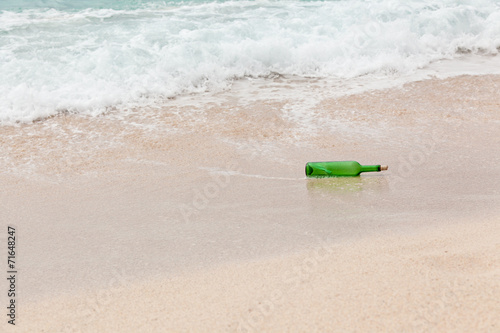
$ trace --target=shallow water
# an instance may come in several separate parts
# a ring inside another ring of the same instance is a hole
[[[403,5],[396,1],[271,1],[260,1],[37,1],[3,1],[0,10],[0,122],[30,121],[63,112],[85,113],[96,115],[112,108],[126,110],[141,106],[163,105],[166,99],[190,93],[215,92],[230,89],[235,79],[289,75],[332,79],[344,82],[369,75],[380,81],[404,80],[416,71],[438,60],[460,58],[465,52],[480,55],[496,55],[500,46],[500,8],[497,1],[430,1],[413,0]]]

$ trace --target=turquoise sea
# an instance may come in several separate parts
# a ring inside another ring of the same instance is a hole
[[[350,79],[370,74],[390,78],[410,74],[438,60],[462,57],[466,54],[485,56],[497,55],[500,47],[500,0],[413,0],[404,2],[388,0],[312,1],[278,0],[238,1],[128,1],[5,0],[0,3],[0,122],[30,121],[64,111],[98,114],[110,107],[123,108],[162,103],[168,98],[183,94],[230,89],[232,81],[247,77],[265,77],[278,74],[311,77]]]

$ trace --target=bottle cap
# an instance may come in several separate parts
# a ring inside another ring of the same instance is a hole
[[[388,166],[386,165],[381,165],[380,168],[381,171],[384,171],[388,170]]]

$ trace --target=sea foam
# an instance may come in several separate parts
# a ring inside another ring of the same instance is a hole
[[[84,112],[98,115],[108,108],[127,108],[162,103],[165,99],[182,94],[229,89],[233,80],[244,77],[263,77],[276,74],[348,79],[370,74],[391,77],[410,74],[437,60],[458,58],[464,54],[497,55],[500,45],[500,7],[497,0],[430,1],[414,0],[401,5],[399,1],[367,1],[353,0],[324,2],[282,1],[174,2],[127,2],[126,6],[107,6],[72,7],[63,1],[45,1],[29,8],[0,7],[0,82],[0,122],[28,121],[62,112]]]

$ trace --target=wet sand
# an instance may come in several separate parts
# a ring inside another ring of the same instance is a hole
[[[240,264],[230,264],[168,278],[130,285],[116,277],[107,289],[63,297],[30,305],[23,309],[22,331],[109,332],[115,331],[126,332],[152,331],[157,332],[202,332],[206,331],[229,332],[305,332],[388,331],[407,332],[496,332],[499,326],[500,292],[499,219],[449,227],[438,227],[408,236],[390,235],[320,244],[302,253]]]
[[[2,225],[16,225],[19,239],[20,303],[17,329],[28,331],[43,328],[50,332],[69,330],[69,324],[80,331],[166,331],[246,330],[293,331],[355,330],[488,331],[498,327],[498,224],[500,197],[500,110],[500,76],[464,76],[442,80],[427,80],[389,89],[341,97],[328,96],[326,84],[312,79],[306,82],[281,78],[214,95],[185,97],[166,102],[165,108],[124,111],[111,110],[103,116],[62,115],[30,124],[1,128],[1,187]],[[304,178],[304,163],[315,160],[356,160],[363,164],[389,164],[389,171],[352,178],[309,180]],[[292,287],[282,277],[303,264],[320,243],[339,255],[326,255],[292,292],[287,291],[268,316],[255,302],[272,299],[275,289]],[[442,296],[443,286],[448,286],[454,296]],[[247,317],[260,311],[263,316]]]

